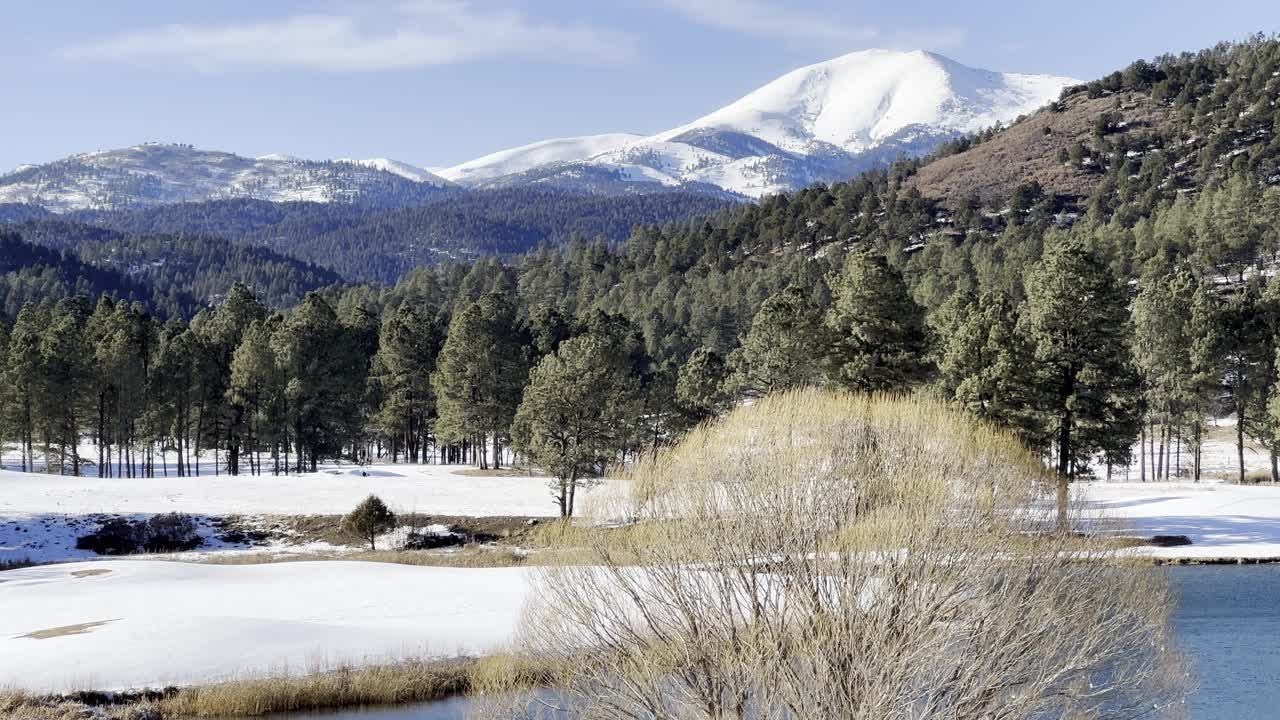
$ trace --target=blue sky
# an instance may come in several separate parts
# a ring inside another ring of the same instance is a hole
[[[546,138],[619,131],[649,133],[673,127],[720,107],[793,68],[871,46],[934,50],[974,67],[1094,78],[1142,57],[1202,47],[1255,32],[1280,31],[1280,3],[1269,0],[1118,0],[1065,3],[1007,2],[756,0],[329,0],[223,0],[216,2],[46,0],[40,3],[5,3],[0,13],[0,172],[24,162],[43,162],[77,152],[155,141],[182,142],[254,156],[278,151],[308,158],[386,156],[425,166],[446,166],[503,148]]]

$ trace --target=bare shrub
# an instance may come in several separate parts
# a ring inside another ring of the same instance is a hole
[[[167,552],[189,550],[201,544],[196,521],[188,514],[175,512],[156,515],[146,521],[144,531],[144,549],[150,552]]]
[[[845,395],[809,390],[765,399],[693,432],[679,446],[638,463],[628,476],[632,492],[590,508],[595,521],[628,523],[627,532],[566,532],[577,546],[574,563],[539,570],[513,651],[531,658],[566,659],[553,679],[559,708],[578,718],[920,719],[1123,718],[1172,715],[1188,676],[1169,634],[1170,592],[1155,569],[1126,562],[1111,547],[1074,532],[1056,532],[1051,490],[1040,464],[1015,438],[927,400]],[[528,717],[541,712],[498,674],[481,687],[483,717]]]

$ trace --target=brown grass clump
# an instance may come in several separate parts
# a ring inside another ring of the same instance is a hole
[[[41,696],[23,692],[0,692],[0,719],[15,720],[177,720],[196,718],[232,718],[257,717],[274,713],[325,710],[353,707],[429,702],[461,695],[474,688],[496,682],[499,677],[510,686],[527,690],[543,686],[560,671],[557,663],[507,655],[497,655],[480,659],[416,660],[378,666],[329,668],[306,675],[255,678],[149,694],[151,697],[124,697],[117,703],[91,707],[76,696]],[[95,699],[95,703],[110,699],[104,695]]]
[[[815,720],[1144,717],[1174,714],[1188,677],[1169,630],[1170,591],[1159,572],[1125,558],[1112,543],[1093,541],[1076,514],[1069,532],[1057,531],[1051,489],[1040,462],[1012,436],[930,400],[805,391],[770,397],[695,431],[676,447],[639,462],[627,475],[631,492],[598,501],[589,511],[598,529],[563,530],[567,562],[539,570],[513,652],[529,658],[567,658],[552,678],[560,710],[594,720],[637,717],[802,718]],[[479,678],[484,718],[536,717],[540,711],[498,674]]]
[[[156,706],[166,718],[250,717],[279,712],[290,712],[347,707],[432,701],[463,693],[470,687],[470,661],[432,662],[414,661],[389,665],[358,668],[347,667],[309,675],[244,680],[182,690],[172,697],[159,701]]]

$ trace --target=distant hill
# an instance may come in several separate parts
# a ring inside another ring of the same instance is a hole
[[[46,164],[25,166],[0,177],[0,203],[23,203],[37,205],[53,212],[130,209],[183,202],[243,198],[273,201],[346,202],[375,207],[394,207],[419,203],[441,193],[450,183],[421,169],[386,159],[313,162],[281,156],[246,158],[232,153],[197,149],[189,145],[149,143],[126,148],[84,153]]]
[[[190,234],[133,233],[57,218],[16,224],[11,230],[28,242],[62,252],[96,268],[118,273],[157,296],[183,298],[175,307],[195,302],[201,305],[214,304],[235,282],[244,283],[264,302],[276,307],[286,307],[299,302],[306,292],[345,283],[337,272],[264,248],[206,235]]]
[[[79,295],[94,297],[105,294],[132,301],[141,301],[163,316],[174,317],[191,314],[198,305],[188,294],[179,290],[163,293],[117,268],[101,267],[84,261],[71,252],[49,248],[25,241],[16,233],[0,230],[0,312],[12,319],[25,302],[52,300]]]

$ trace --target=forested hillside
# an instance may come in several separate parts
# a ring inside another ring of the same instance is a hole
[[[326,203],[274,203],[257,200],[230,200],[177,204],[124,212],[85,211],[64,215],[68,219],[118,230],[129,235],[184,234],[215,236],[257,246],[330,269],[349,281],[391,284],[413,267],[491,255],[514,256],[544,244],[561,245],[576,235],[616,242],[626,239],[634,226],[665,223],[709,213],[732,204],[703,194],[668,192],[611,197],[585,196],[526,189],[494,191],[440,191],[439,198],[421,205],[387,210],[358,205]],[[26,206],[12,206],[11,215],[27,212]]]
[[[145,454],[158,447],[217,452],[231,472],[275,470],[332,457],[418,459],[433,451],[487,462],[475,448],[513,446],[572,485],[613,460],[654,447],[740,399],[816,382],[865,390],[921,390],[947,398],[989,421],[1013,428],[1067,479],[1139,464],[1143,478],[1195,474],[1204,418],[1234,415],[1242,453],[1246,436],[1275,451],[1280,423],[1276,352],[1280,344],[1280,281],[1271,280],[1280,243],[1279,41],[1259,38],[1139,64],[1067,92],[1056,105],[1009,127],[947,146],[934,157],[692,220],[637,228],[624,245],[577,239],[563,248],[543,247],[509,263],[493,258],[414,269],[391,288],[347,287],[311,294],[292,311],[272,313],[244,287],[185,325],[128,314],[112,332],[147,338],[145,343],[107,342],[104,328],[124,310],[67,303],[26,308],[10,334],[6,368],[7,438],[68,453],[79,431]],[[147,402],[106,413],[112,428],[94,427],[95,406],[127,383],[149,390],[120,394]],[[77,359],[112,347],[113,362],[67,368],[59,364],[65,342]],[[29,405],[50,372],[69,394]],[[413,211],[382,216],[389,239],[412,224]],[[243,463],[260,452],[273,459],[266,466]],[[944,189],[957,172],[965,194]],[[1003,162],[1017,149],[1035,162]]]
[[[96,297],[104,295],[131,301],[144,302],[162,317],[175,317],[193,312],[195,302],[184,292],[158,293],[150,286],[114,269],[98,267],[85,262],[72,253],[43,247],[26,242],[17,234],[0,231],[0,314],[13,318],[25,304],[78,296]]]
[[[237,282],[247,285],[272,307],[287,307],[297,304],[307,292],[342,283],[343,279],[335,272],[267,249],[208,235],[170,234],[134,235],[111,229],[58,219],[17,223],[11,229],[29,242],[73,254],[88,265],[117,271],[160,296],[183,295],[194,297],[201,305],[214,304]]]

